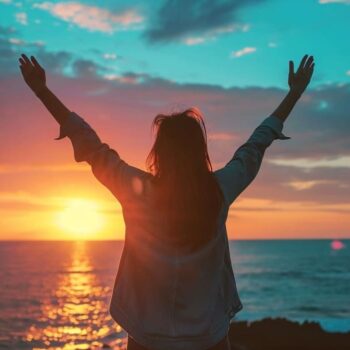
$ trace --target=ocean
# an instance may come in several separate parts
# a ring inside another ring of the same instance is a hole
[[[106,344],[115,349],[126,349],[126,333],[119,325],[115,324],[108,313],[108,305],[123,246],[123,241],[78,242],[46,241],[35,242],[27,241],[0,242],[0,348],[19,349],[97,349]],[[282,317],[301,322],[306,320],[319,322],[324,330],[344,332],[350,330],[350,239],[337,242],[326,240],[263,240],[259,241],[230,241],[231,257],[238,289],[243,305],[243,310],[236,315],[237,320],[257,320],[267,317]]]

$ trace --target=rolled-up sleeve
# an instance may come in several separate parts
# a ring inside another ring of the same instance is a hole
[[[85,161],[91,165],[92,171],[96,178],[113,193],[118,200],[121,200],[133,190],[133,183],[143,175],[143,171],[126,163],[115,150],[110,148],[108,144],[102,142],[96,133],[84,119],[74,112],[71,112],[66,119],[60,126],[59,136],[54,140],[61,140],[67,136],[70,140],[72,144],[74,152],[74,158],[76,162],[81,162]]]
[[[240,194],[255,178],[260,168],[265,151],[275,139],[286,140],[292,138],[282,133],[283,127],[283,121],[274,115],[271,115],[263,120],[260,125],[256,128],[247,141],[236,150],[232,159],[222,168],[214,172],[215,175],[222,190],[228,206],[231,205]]]

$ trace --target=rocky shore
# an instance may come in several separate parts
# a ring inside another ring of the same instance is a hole
[[[350,350],[350,332],[346,333],[330,333],[323,330],[317,322],[305,322],[302,324],[282,318],[272,319],[268,318],[262,320],[253,322],[239,321],[232,324],[230,329],[229,336],[232,350],[311,350]]]

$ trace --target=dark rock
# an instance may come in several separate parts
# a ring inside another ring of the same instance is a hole
[[[250,323],[245,321],[240,321],[232,323],[230,328],[229,335],[232,350],[296,350],[294,349],[303,350],[350,350],[350,332],[346,333],[331,333],[324,331],[318,323],[314,322],[305,322],[301,324],[282,318],[273,319],[268,318],[260,321],[255,321]]]

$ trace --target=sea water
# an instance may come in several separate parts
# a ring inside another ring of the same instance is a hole
[[[0,347],[38,349],[97,349],[107,344],[116,349],[125,349],[126,341],[126,332],[112,320],[108,312],[109,301],[123,246],[123,241],[78,242],[46,241],[44,242],[0,242]],[[257,320],[267,317],[283,317],[301,322],[307,320],[318,321],[325,330],[345,332],[350,330],[350,240],[335,243],[329,240],[261,240],[259,241],[230,241],[231,259],[243,308],[236,316],[237,320]]]

